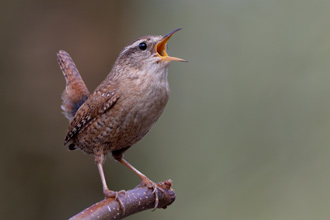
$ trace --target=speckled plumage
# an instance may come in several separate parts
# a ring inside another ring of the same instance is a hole
[[[90,94],[70,56],[64,51],[58,52],[58,61],[62,71],[66,80],[66,88],[62,96],[63,101],[62,108],[66,117],[68,118],[70,122],[65,141],[71,150],[77,148],[89,154],[93,154],[98,165],[103,184],[104,190],[108,190],[104,179],[102,166],[105,155],[112,152],[114,158],[130,168],[139,175],[142,180],[146,182],[151,181],[137,171],[122,159],[123,152],[144,137],[162,113],[168,100],[169,92],[169,88],[167,79],[169,62],[173,60],[184,61],[178,58],[168,56],[165,48],[167,41],[177,30],[176,30],[165,36],[147,36],[141,37],[132,42],[123,49],[115,63],[111,71],[103,82]],[[147,48],[140,47],[142,43],[146,44]]]
[[[136,47],[140,41],[150,40],[151,36],[146,36],[135,41],[123,51],[127,53],[121,53],[108,77],[104,80],[80,107],[75,114],[70,123],[65,141],[65,144],[73,144],[78,148],[89,154],[93,154],[97,151],[103,151],[104,155],[115,150],[119,150],[131,146],[142,138],[150,129],[157,120],[163,111],[168,99],[169,89],[167,79],[168,61],[164,64],[157,63],[157,59],[152,63],[147,62],[139,55],[135,57],[131,54],[140,52]],[[136,62],[147,67],[140,70],[136,70],[136,66],[131,66],[132,58],[135,58]],[[58,56],[70,56],[62,50]],[[69,78],[68,83],[76,81]],[[157,36],[156,39],[161,39],[163,36]],[[68,99],[63,98],[64,102]],[[152,56],[151,53],[146,56]]]

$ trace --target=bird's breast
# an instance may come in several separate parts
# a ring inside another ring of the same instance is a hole
[[[114,107],[107,112],[107,118],[111,119],[116,112],[116,125],[111,127],[115,128],[115,132],[109,136],[109,140],[111,143],[111,151],[123,148],[124,147],[131,146],[144,137],[161,115],[165,107],[168,100],[168,95],[169,93],[167,84],[160,85],[152,84],[147,85],[144,81],[140,83],[137,81],[131,83],[130,87],[126,88],[125,91]]]
[[[88,153],[92,153],[91,150],[97,148],[102,147],[105,153],[131,146],[144,137],[161,115],[167,103],[169,95],[169,89],[167,79],[161,78],[161,79],[154,77],[148,78],[144,78],[126,79],[126,81],[119,84],[118,88],[116,90],[119,97],[115,104],[109,109],[99,116],[82,132],[78,136],[76,140],[78,147]]]

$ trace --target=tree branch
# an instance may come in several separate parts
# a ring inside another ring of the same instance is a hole
[[[122,202],[124,206],[125,212],[120,205],[118,201],[113,198],[107,198],[93,205],[74,216],[69,220],[91,220],[98,219],[96,220],[111,219],[121,219],[126,217],[135,213],[154,208],[155,204],[155,195],[152,188],[138,186],[124,193],[119,192],[118,197]],[[157,208],[165,208],[174,202],[176,196],[174,190],[171,188],[172,184],[172,180],[167,180],[162,183],[157,183],[157,186],[165,192],[158,190],[158,194],[159,202]]]

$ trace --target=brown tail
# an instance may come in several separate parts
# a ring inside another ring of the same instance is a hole
[[[63,101],[61,107],[65,116],[71,121],[79,107],[86,101],[90,94],[75,65],[72,59],[68,53],[62,50],[57,54],[58,59],[57,59],[66,81],[66,87],[62,95],[62,99]]]

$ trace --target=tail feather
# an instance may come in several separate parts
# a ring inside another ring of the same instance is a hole
[[[63,114],[71,121],[73,118],[76,112],[80,107],[88,98],[90,94],[75,65],[72,59],[68,53],[62,50],[61,49],[57,55],[58,59],[57,60],[59,64],[63,74],[66,81],[66,87],[62,94],[62,98],[63,102],[62,101],[61,109],[63,110]]]

